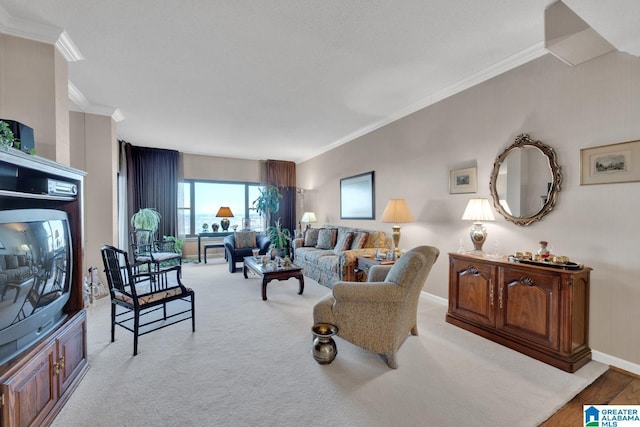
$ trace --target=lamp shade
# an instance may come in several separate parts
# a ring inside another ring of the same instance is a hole
[[[494,221],[495,219],[489,203],[488,199],[484,198],[478,198],[474,199],[470,199],[462,216],[462,220],[485,221]]]
[[[234,217],[233,213],[232,212],[229,207],[223,206],[224,207],[220,207],[216,215],[216,217],[226,218],[230,217]]]
[[[301,219],[301,222],[308,223],[314,223],[318,221],[314,212],[304,212],[304,213]]]
[[[383,212],[382,217],[382,222],[389,223],[405,223],[414,222],[414,219],[410,211],[405,199],[390,199],[387,204]]]

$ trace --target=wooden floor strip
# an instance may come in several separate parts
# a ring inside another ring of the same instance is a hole
[[[583,405],[588,404],[601,405],[605,404],[628,405],[640,405],[640,378],[627,372],[616,369],[609,369],[595,381],[576,396],[547,420],[540,425],[542,427],[584,427],[583,414]]]

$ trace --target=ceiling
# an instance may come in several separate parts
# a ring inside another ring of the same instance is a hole
[[[548,52],[544,48],[544,9],[555,0],[215,0],[0,0],[0,32],[52,43],[68,48],[71,110],[110,115],[117,121],[118,137],[135,145],[179,150],[183,152],[237,158],[303,161]],[[636,0],[564,0],[569,7],[618,49],[640,55],[640,3]]]

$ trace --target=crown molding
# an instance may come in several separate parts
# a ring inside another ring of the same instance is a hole
[[[476,73],[424,98],[410,106],[401,110],[397,111],[370,125],[362,128],[342,138],[327,146],[321,151],[312,154],[302,159],[297,162],[304,162],[344,144],[369,133],[429,106],[481,83],[512,69],[545,55],[550,52],[544,47],[544,42],[540,42],[531,47],[506,58]]]
[[[430,101],[434,103],[447,98],[510,70],[534,60],[549,53],[549,52],[544,46],[544,42],[540,42],[535,45],[506,58],[468,77],[433,94]]]
[[[70,109],[74,111],[111,117],[117,124],[125,119],[124,114],[117,108],[108,106],[92,104],[78,88],[70,81],[68,81],[68,89],[70,105]]]
[[[80,90],[69,80],[68,83],[68,93],[69,99],[74,105],[78,107],[79,111],[83,112],[87,110],[90,106],[90,102],[88,100]]]
[[[63,30],[55,44],[56,47],[59,51],[65,58],[69,62],[74,62],[84,60],[85,58],[75,44],[66,31]]]
[[[0,5],[0,32],[8,35],[31,40],[55,46],[68,62],[83,61],[84,57],[67,33],[62,29],[56,26],[38,23],[20,18],[15,17],[11,15]]]

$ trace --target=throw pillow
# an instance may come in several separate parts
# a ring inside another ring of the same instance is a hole
[[[234,233],[235,241],[235,245],[236,249],[251,248],[256,248],[256,236],[255,231],[241,231]]]
[[[26,255],[17,255],[18,261],[18,263],[20,267],[27,266],[28,264]]]
[[[345,251],[350,249],[354,234],[353,232],[345,232],[339,237],[334,249],[334,254],[338,255]]]
[[[317,245],[318,241],[318,237],[320,229],[315,229],[311,228],[305,231],[304,240],[303,246],[308,247],[314,247]]]
[[[367,240],[368,234],[367,232],[357,232],[354,236],[352,241],[351,248],[352,250],[364,248]]]
[[[318,236],[318,241],[315,248],[322,249],[332,249],[334,246],[334,237],[337,233],[337,230],[333,229],[320,229]]]
[[[366,246],[370,248],[383,247],[387,247],[386,236],[385,232],[378,231],[374,231],[369,234],[367,241]]]
[[[18,261],[18,257],[15,255],[7,255],[6,257],[5,255],[6,265],[7,269],[17,269],[19,266]]]

